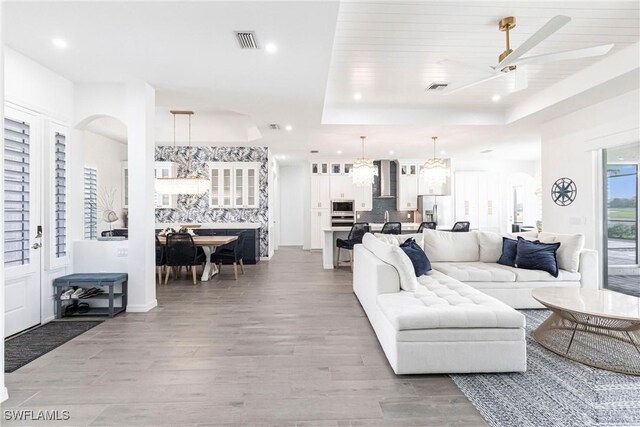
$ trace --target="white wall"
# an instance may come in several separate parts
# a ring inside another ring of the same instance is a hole
[[[123,227],[122,189],[122,162],[127,160],[127,145],[106,137],[94,133],[89,131],[82,131],[82,142],[84,150],[84,158],[83,167],[94,167],[97,171],[98,192],[99,196],[107,192],[115,191],[115,195],[113,203],[113,209],[119,217],[118,221],[112,224],[112,228]],[[102,231],[109,230],[109,224],[102,220],[102,211],[105,207],[100,205],[98,208],[98,236]]]
[[[279,244],[287,246],[288,245],[303,246],[304,240],[304,217],[308,216],[308,212],[304,210],[304,198],[310,186],[306,172],[307,169],[306,164],[298,164],[294,165],[281,165],[279,169],[280,173],[279,181],[280,187],[280,219],[281,223]]]
[[[640,136],[640,90],[635,90],[610,99],[548,122],[542,128],[542,162],[543,217],[544,229],[551,232],[572,233],[581,233],[585,235],[587,248],[601,249],[602,229],[602,181],[599,157],[599,149],[639,142]],[[577,197],[571,205],[563,207],[556,205],[550,197],[550,189],[554,182],[560,177],[568,177],[577,184]]]

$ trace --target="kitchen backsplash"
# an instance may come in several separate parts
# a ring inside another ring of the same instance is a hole
[[[268,151],[266,147],[206,147],[164,146],[155,148],[155,161],[168,161],[178,163],[178,176],[196,175],[208,178],[209,173],[208,162],[260,162],[259,193],[259,205],[258,209],[213,208],[209,207],[209,192],[199,195],[182,195],[178,197],[177,208],[159,208],[155,210],[156,223],[260,223],[260,251],[262,257],[267,257],[269,253],[268,224]]]
[[[389,211],[389,221],[396,222],[414,222],[414,211],[397,211],[397,198],[373,198],[373,211],[357,212],[358,217],[356,219],[358,222],[383,223],[385,211]]]

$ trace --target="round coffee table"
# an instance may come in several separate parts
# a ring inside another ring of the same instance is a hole
[[[553,312],[531,335],[542,346],[562,356],[587,365],[607,370],[634,375],[640,375],[640,298],[605,290],[592,290],[588,289],[548,287],[532,290],[532,297]]]

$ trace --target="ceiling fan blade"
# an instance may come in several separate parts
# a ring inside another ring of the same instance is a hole
[[[448,67],[449,65],[453,68],[458,68],[462,67],[470,69],[473,69],[487,73],[494,73],[495,71],[492,66],[481,65],[469,62],[453,59],[443,59],[437,63]]]
[[[609,52],[614,45],[615,44],[608,44],[606,45],[596,46],[592,47],[566,51],[559,52],[522,58],[514,62],[514,65],[538,64],[557,61],[578,59],[601,56]]]
[[[513,71],[514,77],[514,84],[512,92],[517,92],[526,89],[528,86],[528,82],[527,71],[525,67],[519,67]]]
[[[522,56],[535,47],[540,43],[563,27],[572,20],[570,17],[562,15],[557,15],[550,20],[528,39],[524,42],[494,68],[498,70],[513,64]]]
[[[500,72],[498,73],[493,75],[487,78],[482,79],[462,86],[458,87],[444,93],[445,97],[452,94],[469,88],[483,83],[503,76],[507,74],[508,73],[504,73]]]

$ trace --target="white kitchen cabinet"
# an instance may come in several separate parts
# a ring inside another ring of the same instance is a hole
[[[173,162],[155,162],[154,169],[154,174],[155,178],[171,178],[177,176],[177,165]],[[175,208],[177,205],[177,195],[163,194],[155,192],[154,195],[154,204],[156,208]]]
[[[455,173],[455,217],[456,221],[469,221],[472,228],[488,231],[494,231],[498,232],[503,231],[501,226],[503,206],[500,175],[498,174],[483,172],[473,172],[461,171]]]
[[[360,187],[355,186],[355,210],[358,212],[371,211],[373,207],[373,196],[372,185],[368,185]]]
[[[209,164],[210,170],[210,206],[218,208],[257,208],[259,205],[259,180],[260,164],[256,162],[213,162]]]
[[[331,197],[330,188],[330,176],[318,174],[314,175],[312,174],[310,178],[310,207],[313,209],[329,209]]]
[[[233,191],[233,164],[228,162],[210,163],[210,206],[217,208],[231,208],[234,202],[232,193]]]
[[[323,249],[323,229],[331,226],[330,213],[329,209],[311,209],[311,216],[310,220],[311,228],[311,236],[310,249],[314,250],[319,249]]]
[[[311,162],[311,175],[325,175],[329,173],[329,163],[327,162]]]
[[[330,175],[330,192],[331,200],[341,199],[352,200],[355,198],[355,187],[352,180],[352,177],[347,175],[341,174],[343,175]]]
[[[412,211],[417,209],[418,185],[418,175],[419,165],[412,163],[404,163],[400,162],[398,166],[397,197],[397,209],[400,211]]]
[[[233,207],[238,208],[257,208],[259,204],[259,191],[258,187],[259,177],[259,164],[251,162],[236,163],[233,167]]]

